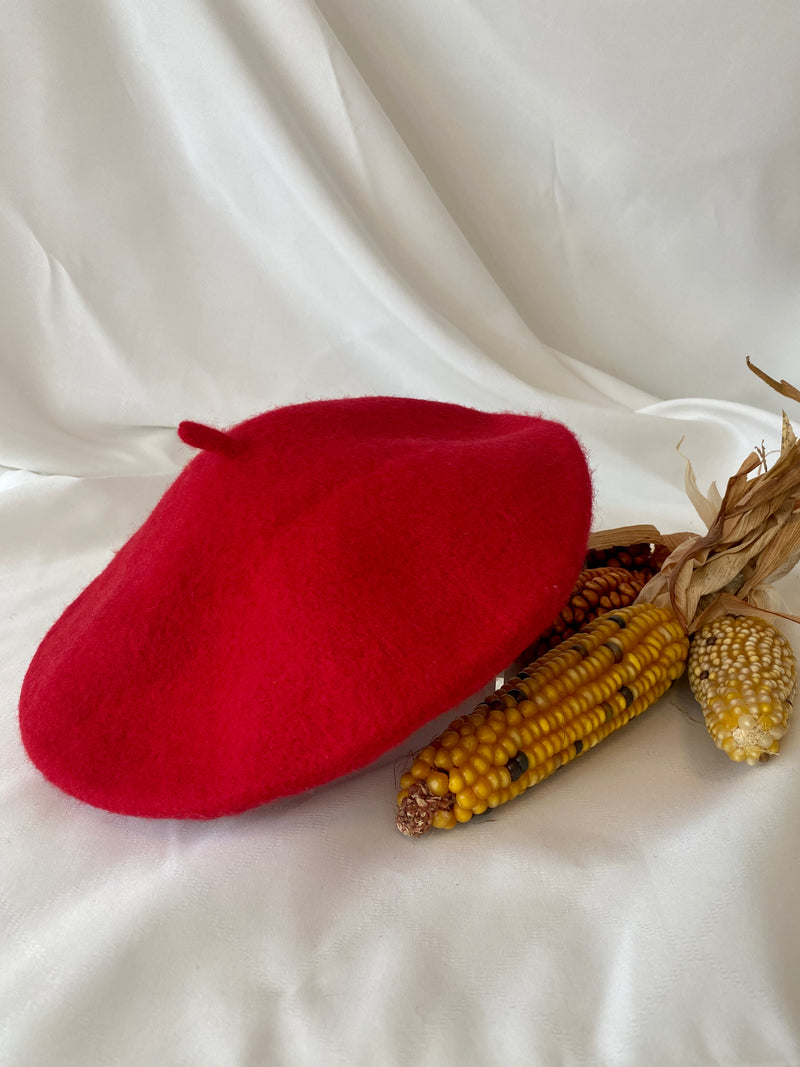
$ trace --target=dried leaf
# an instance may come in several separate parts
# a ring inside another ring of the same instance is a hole
[[[765,444],[753,450],[728,480],[722,496],[713,482],[707,494],[700,492],[690,459],[686,455],[685,483],[687,495],[708,529],[705,534],[663,534],[654,527],[637,526],[593,533],[592,546],[606,547],[647,541],[667,546],[669,553],[660,570],[643,589],[637,599],[671,607],[690,634],[710,619],[725,612],[771,614],[800,623],[800,617],[786,613],[771,583],[788,573],[800,560],[800,444],[784,412],[780,454],[770,468]],[[749,362],[751,370],[784,395],[800,401],[800,391],[784,381],[777,382]]]
[[[671,551],[686,539],[697,535],[690,532],[682,532],[670,534],[662,534],[655,526],[648,524],[639,524],[606,529],[592,532],[589,539],[589,548],[593,550],[600,550],[618,547],[624,547],[636,544],[651,544],[662,545]]]
[[[731,512],[735,513],[736,508],[743,510],[750,510],[759,504],[772,501],[782,501],[788,499],[797,499],[800,492],[800,442],[794,442],[778,459],[768,471],[748,481]]]
[[[711,499],[703,494],[698,487],[693,467],[689,458],[681,452],[681,446],[684,440],[683,436],[679,442],[677,448],[678,453],[685,461],[684,483],[687,494],[695,509],[707,528],[711,526],[719,509],[719,503],[715,506]]]
[[[715,481],[711,481],[707,494],[709,500],[712,504],[714,506],[715,512],[718,512],[722,503],[722,498]]]
[[[710,604],[708,608],[695,620],[694,630],[700,629],[707,622],[714,618],[724,614],[751,615],[760,616],[771,615],[791,621],[800,623],[800,616],[768,607],[764,604],[743,600],[738,597],[722,591]]]
[[[754,365],[748,356],[746,359],[747,366],[760,378],[782,395],[800,402],[800,391],[789,383],[782,379],[780,382],[772,378],[762,370]]]
[[[797,439],[790,421],[785,411],[782,411],[782,425],[781,448],[781,455],[784,455],[795,443]]]
[[[790,572],[800,559],[800,515],[794,513],[792,518],[777,529],[771,541],[760,554],[755,562],[751,573],[740,589],[740,594],[745,598],[757,591],[759,587],[776,581]]]
[[[773,535],[772,531],[766,530],[746,544],[720,552],[711,552],[703,565],[696,567],[686,591],[684,612],[687,618],[692,619],[697,613],[701,599],[708,594],[714,594],[720,591],[727,591],[732,584],[737,591],[742,585],[741,581],[737,581],[752,559],[758,559],[760,553],[771,540]]]
[[[733,596],[739,604],[755,604],[765,586],[779,574],[787,573],[800,557],[800,449],[796,442],[782,454],[772,468],[762,471],[757,453],[751,453],[729,481],[717,512],[709,524],[708,533],[694,542],[680,547],[666,560],[664,568],[672,606],[691,633],[713,616],[715,603],[732,605],[726,598]]]

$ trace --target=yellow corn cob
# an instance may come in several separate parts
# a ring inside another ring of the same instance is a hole
[[[796,661],[789,642],[769,621],[759,616],[724,615],[711,620],[693,635],[688,663],[688,676],[691,687],[703,710],[708,731],[717,746],[733,760],[750,764],[764,762],[779,752],[781,740],[787,729],[797,682]]]
[[[399,782],[397,829],[409,836],[418,836],[432,827],[447,829],[512,799],[609,735],[654,702],[685,669],[689,641],[671,610],[640,603],[604,614],[539,659],[476,707],[472,714],[455,720],[419,754]]]
[[[519,658],[527,663],[539,658],[566,638],[582,629],[586,624],[605,612],[632,604],[650,577],[650,572],[630,572],[619,567],[606,566],[582,570],[578,578],[568,601],[556,619]]]

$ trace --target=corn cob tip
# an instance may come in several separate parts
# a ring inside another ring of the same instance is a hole
[[[420,837],[432,828],[434,814],[438,811],[446,811],[452,809],[455,799],[452,793],[442,797],[434,796],[427,787],[426,782],[418,781],[407,790],[405,796],[399,806],[396,818],[397,829],[408,837]]]

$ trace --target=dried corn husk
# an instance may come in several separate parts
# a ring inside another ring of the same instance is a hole
[[[800,391],[789,383],[782,379],[780,382],[772,378],[762,370],[754,365],[748,356],[746,362],[749,369],[774,389],[782,395],[796,401],[800,402]]]
[[[715,617],[724,613],[774,615],[800,623],[800,617],[784,611],[773,583],[792,569],[800,559],[800,444],[784,411],[780,455],[770,468],[764,447],[750,453],[721,494],[713,482],[706,494],[700,492],[690,460],[686,456],[685,487],[690,500],[708,529],[705,534],[687,533],[663,534],[653,526],[640,525],[595,532],[591,537],[590,548],[603,548],[647,541],[670,550],[661,568],[640,593],[638,600],[671,607],[690,634]],[[800,391],[785,381],[775,381],[747,360],[749,368],[782,395],[800,401]]]

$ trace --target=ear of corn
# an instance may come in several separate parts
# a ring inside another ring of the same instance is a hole
[[[714,481],[703,494],[688,456],[684,478],[687,496],[707,529],[705,533],[662,533],[654,525],[642,524],[592,531],[585,566],[613,565],[654,572],[636,600],[670,608],[692,639],[688,670],[691,687],[703,710],[708,731],[715,743],[735,762],[761,763],[778,753],[790,720],[792,701],[797,688],[797,666],[790,645],[769,619],[777,616],[800,624],[800,615],[789,613],[773,584],[800,563],[800,442],[784,410],[779,455],[770,465],[765,444],[752,450],[720,491]],[[783,380],[776,380],[746,359],[748,367],[780,395],[800,401],[800,389]]]
[[[649,578],[649,572],[630,572],[619,567],[608,566],[582,570],[568,601],[554,622],[520,656],[522,662],[529,663],[543,655],[566,638],[577,632],[598,616],[608,611],[633,604]]]
[[[657,700],[684,670],[688,651],[688,638],[670,610],[640,603],[604,614],[539,659],[479,704],[471,715],[457,719],[417,755],[399,783],[397,829],[409,836],[418,836],[431,828],[449,829],[514,798],[608,736]]]
[[[764,617],[752,615],[735,616],[730,614],[714,618],[693,635],[688,663],[688,676],[691,688],[702,708],[708,731],[717,746],[733,760],[750,764],[764,762],[779,752],[781,740],[787,730],[797,683],[797,674],[795,658],[788,640]]]

